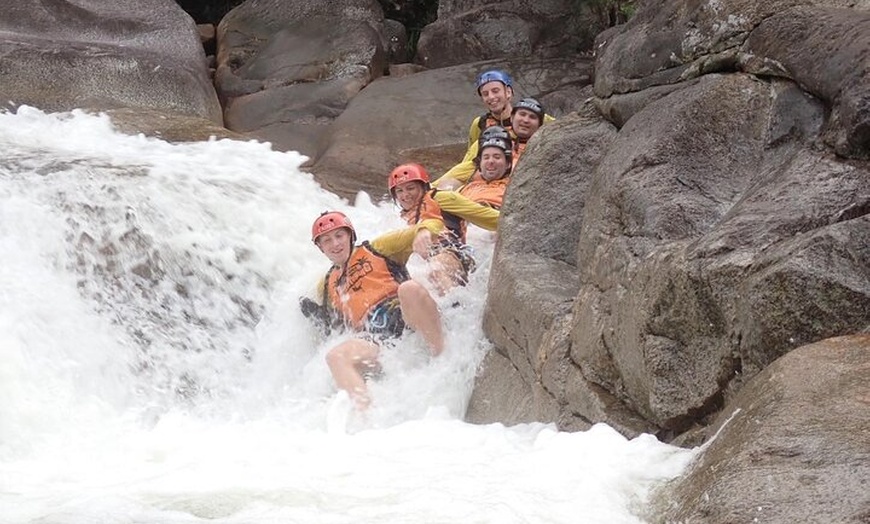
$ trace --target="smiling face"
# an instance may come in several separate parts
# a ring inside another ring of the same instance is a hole
[[[500,147],[486,147],[481,151],[480,162],[480,168],[481,176],[487,181],[495,180],[504,177],[508,170],[508,164],[506,156],[504,152]]]
[[[523,108],[518,108],[513,114],[511,120],[512,128],[516,135],[520,138],[526,139],[533,135],[540,127],[540,122],[538,117],[533,111]]]
[[[501,81],[491,81],[481,86],[479,90],[480,97],[492,115],[500,119],[507,117],[510,111],[509,103],[512,96],[512,88],[506,87]]]
[[[394,197],[404,211],[408,211],[417,205],[422,198],[425,192],[425,188],[422,182],[416,180],[398,184],[393,190]]]
[[[329,259],[335,265],[343,265],[348,259],[350,255],[352,247],[352,235],[350,230],[345,227],[341,227],[318,236],[316,243],[320,249]]]

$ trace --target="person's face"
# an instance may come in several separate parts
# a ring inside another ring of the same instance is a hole
[[[334,265],[342,265],[348,260],[351,250],[351,241],[352,237],[351,232],[348,228],[344,227],[339,228],[321,235],[317,239],[317,245],[320,249],[329,259]]]
[[[525,108],[519,108],[514,113],[511,120],[512,128],[518,137],[525,139],[527,139],[537,131],[540,126],[539,119],[535,113]]]
[[[507,159],[503,150],[497,147],[485,147],[481,153],[480,162],[480,167],[481,175],[487,182],[501,178],[506,174],[508,167]]]
[[[507,87],[499,81],[491,81],[480,87],[479,93],[482,100],[492,115],[500,117],[505,110],[509,101],[512,96],[512,89]]]
[[[406,211],[411,209],[417,205],[423,197],[425,189],[424,184],[419,181],[413,180],[407,182],[401,183],[394,187],[394,192],[395,198],[402,209]]]

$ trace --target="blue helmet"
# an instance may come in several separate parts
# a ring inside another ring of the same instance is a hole
[[[500,70],[490,70],[482,73],[478,76],[476,84],[478,95],[480,94],[480,88],[485,84],[494,81],[502,82],[506,87],[512,87],[512,80],[508,74]]]
[[[543,124],[545,111],[542,105],[535,98],[527,97],[520,100],[520,101],[513,105],[512,114],[513,114],[520,109],[525,109],[535,114],[538,118],[539,124]]]

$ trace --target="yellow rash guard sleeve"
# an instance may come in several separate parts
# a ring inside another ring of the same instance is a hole
[[[415,225],[398,230],[386,233],[374,239],[370,243],[372,248],[382,255],[404,264],[413,252],[413,243],[418,232],[422,229],[427,229],[435,236],[439,235],[445,228],[443,221],[436,219],[426,219]]]
[[[465,196],[453,191],[436,191],[433,197],[438,203],[442,210],[457,216],[479,227],[492,231],[496,231],[500,211],[491,207],[480,204],[473,201]]]

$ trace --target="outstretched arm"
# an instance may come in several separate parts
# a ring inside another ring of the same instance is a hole
[[[433,197],[440,206],[442,210],[459,217],[479,227],[492,231],[496,231],[498,220],[500,215],[500,211],[491,207],[477,203],[470,199],[454,191],[435,191]]]
[[[435,218],[423,220],[412,226],[384,234],[372,240],[370,243],[373,248],[382,255],[390,258],[404,264],[413,252],[414,244],[420,232],[426,230],[434,237],[441,233],[444,229],[444,221]]]

